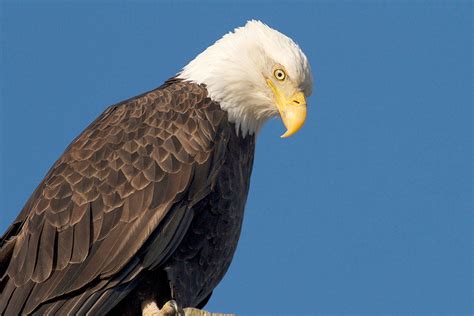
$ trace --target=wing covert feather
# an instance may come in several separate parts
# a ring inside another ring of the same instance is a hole
[[[209,192],[218,163],[214,165],[217,153],[222,156],[226,145],[222,134],[225,114],[218,105],[210,100],[204,87],[184,82],[173,83],[109,108],[74,141],[55,164],[25,206],[15,225],[22,224],[16,234],[5,235],[0,246],[11,239],[15,244],[8,268],[1,279],[8,278],[9,298],[0,298],[0,314],[6,311],[33,312],[45,302],[49,311],[76,305],[72,302],[61,307],[50,306],[54,299],[89,288],[98,280],[112,279],[131,261],[135,262],[137,253],[145,251],[144,245],[160,250],[152,255],[145,256],[142,268],[156,265],[171,252],[182,237],[192,216],[186,204],[192,205]],[[14,309],[9,302],[16,300],[21,309]],[[155,234],[152,242],[145,244],[152,234]],[[84,300],[97,296],[90,293]]]

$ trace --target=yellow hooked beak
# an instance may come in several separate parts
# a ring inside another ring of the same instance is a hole
[[[291,95],[287,97],[282,91],[277,88],[271,80],[267,79],[267,83],[274,93],[276,105],[278,109],[283,122],[287,130],[281,137],[285,138],[292,135],[298,131],[303,125],[305,121],[306,117],[306,101],[304,93],[300,91],[296,91]]]

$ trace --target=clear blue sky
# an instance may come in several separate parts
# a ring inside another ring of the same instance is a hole
[[[238,313],[242,315],[266,314],[472,314],[473,291],[472,106],[472,1],[315,2],[245,3],[196,2],[166,3],[59,2],[38,4],[9,1],[1,4],[1,75],[0,150],[1,155],[0,230],[5,230],[49,168],[75,136],[107,106],[158,86],[200,52],[225,33],[253,18],[260,19],[295,39],[307,54],[313,67],[315,80],[314,94],[309,100],[309,115],[305,127],[293,137],[285,140],[278,138],[284,129],[279,119],[270,122],[260,134],[242,237],[232,266],[207,306],[208,310]]]

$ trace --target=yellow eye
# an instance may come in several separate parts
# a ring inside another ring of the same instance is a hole
[[[286,78],[286,72],[285,74],[284,70],[280,69],[277,69],[274,71],[274,75],[277,80],[282,81]]]

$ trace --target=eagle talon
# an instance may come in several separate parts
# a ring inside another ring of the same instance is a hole
[[[175,300],[171,300],[167,302],[166,302],[161,309],[159,309],[155,301],[147,301],[142,304],[142,315],[145,316],[181,316],[185,315],[184,310],[180,309],[176,301]]]
[[[170,300],[164,304],[161,310],[163,316],[180,316],[184,315],[184,314],[183,310],[179,308],[179,306],[175,300]]]

